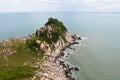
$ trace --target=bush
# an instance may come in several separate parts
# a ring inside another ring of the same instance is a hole
[[[26,43],[26,44],[31,50],[36,51],[36,48],[40,47],[39,46],[36,42],[36,40],[40,39],[39,38],[35,36],[36,37],[32,37],[32,38],[27,40]]]
[[[55,42],[56,43],[58,41],[60,34],[56,32],[52,32],[51,34],[52,36],[51,41]]]

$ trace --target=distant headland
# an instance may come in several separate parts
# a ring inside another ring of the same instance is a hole
[[[76,44],[79,44],[78,40],[81,40],[81,37],[79,37],[75,34],[68,32],[67,28],[64,25],[64,24],[57,19],[50,17],[43,27],[37,29],[35,33],[28,35],[30,36],[19,38],[11,38],[7,40],[4,40],[0,41],[0,60],[3,60],[4,63],[4,60],[6,64],[2,65],[0,65],[0,69],[4,70],[2,71],[4,72],[0,73],[0,79],[4,80],[11,79],[18,79],[20,75],[21,77],[19,78],[23,79],[25,78],[29,80],[31,79],[32,80],[75,80],[77,79],[72,76],[72,70],[77,71],[80,69],[77,67],[71,67],[70,65],[66,64],[64,58],[65,58],[65,54],[64,51],[68,48],[74,50],[76,49],[69,47]],[[14,65],[15,61],[13,61],[12,66],[11,68],[11,62],[10,64],[9,60],[11,61],[10,55],[11,56],[13,55],[17,56],[18,55],[22,56],[22,60],[24,56],[25,58],[26,56],[26,61],[23,61],[23,63],[19,63],[24,65],[19,66],[16,60],[16,65]],[[33,55],[35,56],[30,56],[30,60],[29,58],[27,59],[26,55]],[[5,75],[9,75],[5,77],[4,77]],[[2,57],[4,58],[1,58]],[[11,73],[8,73],[9,72]],[[25,73],[22,73],[23,72]]]

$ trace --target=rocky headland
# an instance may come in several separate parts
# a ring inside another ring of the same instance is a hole
[[[13,40],[19,40],[23,42],[27,45],[27,49],[28,48],[35,52],[44,53],[44,58],[46,59],[42,62],[37,62],[33,65],[31,66],[35,67],[39,67],[40,69],[35,70],[34,73],[33,77],[30,79],[35,80],[75,80],[77,79],[72,76],[72,70],[77,71],[80,69],[77,67],[72,67],[69,65],[65,63],[65,53],[64,51],[68,48],[74,50],[76,49],[70,47],[73,45],[78,44],[79,44],[78,40],[81,40],[81,37],[79,37],[75,34],[68,32],[66,27],[64,26],[62,22],[61,22],[56,19],[50,17],[48,20],[48,22],[42,27],[38,29],[37,29],[35,33],[26,37],[20,38],[13,38],[6,40],[1,41],[0,43],[2,46],[2,50],[0,50],[1,55],[2,54],[6,54],[11,55],[16,53],[18,51],[13,50],[8,46],[11,45],[10,41]],[[5,46],[6,42],[8,44],[9,42],[9,45]],[[26,62],[25,65],[27,64]]]

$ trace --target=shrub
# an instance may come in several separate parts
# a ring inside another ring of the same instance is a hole
[[[36,42],[36,40],[40,39],[39,38],[35,36],[36,37],[32,37],[32,38],[27,40],[26,43],[26,44],[31,50],[36,51],[36,48],[40,47],[39,46]]]

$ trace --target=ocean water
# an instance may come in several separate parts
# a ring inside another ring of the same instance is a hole
[[[74,73],[78,79],[79,78],[81,80],[120,80],[120,35],[120,14],[116,14],[106,13],[108,14],[100,13],[73,13],[68,12],[64,13],[60,12],[52,12],[46,13],[42,12],[44,13],[0,13],[0,40],[2,40],[13,37],[19,37],[26,36],[31,33],[35,32],[36,29],[40,27],[42,27],[49,17],[57,18],[58,19],[63,22],[70,32],[72,32],[88,38],[89,39],[82,40],[81,42],[81,46],[75,46],[76,51],[73,51],[74,55],[73,53],[69,58],[65,59],[70,62],[73,65],[79,66],[80,67],[80,71]]]

